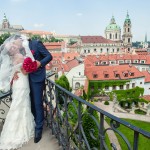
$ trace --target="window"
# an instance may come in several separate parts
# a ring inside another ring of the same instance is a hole
[[[80,87],[80,83],[78,82],[76,82],[75,85],[75,89],[78,89]]]
[[[93,78],[97,78],[99,76],[97,74],[93,74]]]
[[[90,50],[88,50],[88,53],[90,53]]]
[[[96,49],[93,50],[96,52]]]
[[[144,64],[146,62],[143,60],[141,60],[141,63]]]
[[[118,78],[119,76],[119,74],[115,74],[115,77]]]
[[[115,39],[117,39],[117,32],[115,35]]]
[[[139,83],[142,84],[142,82]]]
[[[109,50],[107,47],[107,52],[108,54]]]
[[[123,61],[119,61],[119,64],[123,64],[125,62]]]
[[[138,63],[138,60],[134,60],[134,63]]]
[[[135,83],[132,83],[132,88],[136,87],[135,86]]]
[[[100,51],[102,54],[103,50],[102,47]]]
[[[126,89],[129,89],[129,84],[127,84],[126,87]]]
[[[107,62],[102,62],[103,65],[107,64]]]
[[[131,63],[131,60],[126,60],[126,63]]]
[[[128,28],[128,32],[130,32],[130,28]]]
[[[114,54],[114,49],[112,50],[113,52]]]
[[[116,85],[113,85],[112,88],[114,90],[116,90]]]
[[[79,75],[81,75],[81,72],[79,72]]]
[[[123,89],[123,85],[120,85],[120,89]]]
[[[129,72],[130,76],[134,76],[134,72]]]
[[[95,62],[95,65],[98,66],[99,64],[99,62]]]
[[[84,53],[86,53],[86,50],[84,50]]]
[[[107,78],[109,77],[109,74],[104,74],[104,77]]]
[[[128,43],[130,43],[130,38],[128,38]]]
[[[112,34],[110,34],[110,39],[112,39]]]
[[[123,73],[124,77],[128,77],[128,73],[125,72]]]
[[[57,79],[58,78],[58,74],[55,74],[55,78]]]

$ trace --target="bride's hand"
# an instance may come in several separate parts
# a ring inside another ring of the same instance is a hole
[[[25,75],[29,74],[22,68],[21,67],[21,72]]]
[[[16,71],[13,77],[13,80],[17,80],[19,78],[18,75],[19,71]]]

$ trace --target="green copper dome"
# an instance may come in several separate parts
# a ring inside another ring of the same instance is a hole
[[[119,30],[121,30],[121,28],[117,25],[115,21],[114,16],[112,16],[110,23],[106,28],[106,31]]]

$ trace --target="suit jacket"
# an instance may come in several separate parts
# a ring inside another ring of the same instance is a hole
[[[49,63],[52,59],[52,55],[50,53],[45,47],[41,41],[35,40],[29,40],[29,46],[30,50],[34,51],[34,54],[33,55],[35,59],[36,60],[40,61],[41,65],[39,69],[38,67],[38,70],[35,72],[29,74],[29,80],[33,82],[40,82],[44,81],[46,76],[46,72],[45,65]]]

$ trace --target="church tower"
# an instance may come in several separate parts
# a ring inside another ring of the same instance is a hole
[[[2,25],[2,28],[5,29],[10,27],[9,21],[7,19],[5,13],[4,14]]]
[[[130,52],[132,45],[132,41],[131,26],[131,20],[130,20],[128,12],[127,11],[127,15],[126,18],[124,22],[123,31],[123,33],[122,37],[123,43],[128,52]]]

